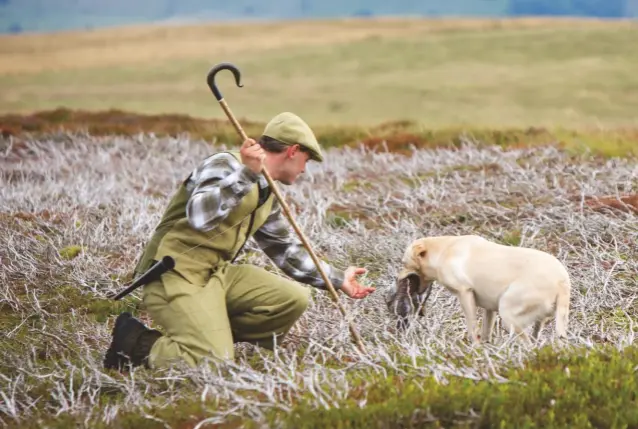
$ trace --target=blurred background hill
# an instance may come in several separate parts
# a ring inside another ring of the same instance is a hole
[[[227,120],[206,85],[205,77],[212,64],[230,60],[241,69],[245,89],[236,88],[229,73],[221,74],[218,81],[238,117],[260,123],[284,109],[296,112],[316,127],[339,128],[339,136],[328,140],[352,140],[354,135],[378,136],[380,124],[395,124],[382,132],[410,142],[432,139],[428,133],[447,130],[480,133],[497,130],[495,141],[503,130],[515,129],[513,141],[526,140],[516,130],[538,129],[585,132],[601,145],[617,153],[618,141],[638,147],[638,19],[638,0],[399,0],[393,3],[374,0],[262,0],[171,0],[0,0],[0,81],[0,132],[12,134],[27,130],[99,124],[102,130],[157,130],[162,127],[212,136],[211,124],[196,121]],[[622,134],[620,139],[598,138],[600,130]],[[134,115],[159,115],[145,125],[147,119]],[[355,134],[340,129],[355,127]]]
[[[638,14],[638,0],[396,0],[392,2],[377,0],[233,0],[134,0],[0,0],[0,33],[41,32],[94,28],[145,23],[165,22],[184,23],[202,21],[221,21],[255,19],[259,20],[302,19],[319,19],[343,17],[408,16],[502,17],[519,16],[563,16],[613,18],[635,18]]]

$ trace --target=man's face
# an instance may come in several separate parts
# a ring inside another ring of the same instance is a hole
[[[305,172],[306,165],[310,157],[308,153],[301,151],[298,144],[287,149],[286,153],[286,157],[282,166],[280,181],[287,185],[291,185],[297,178],[301,174]]]

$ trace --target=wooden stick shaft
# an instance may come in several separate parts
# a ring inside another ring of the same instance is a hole
[[[248,137],[244,131],[240,124],[234,116],[224,98],[222,98],[219,102],[222,108],[226,114],[232,124],[242,139],[244,142]]]
[[[332,283],[323,268],[319,260],[305,235],[296,222],[290,209],[280,192],[276,184],[271,177],[267,170],[263,167],[262,172],[280,204],[286,216],[305,247],[309,253],[328,288],[333,301],[337,306],[344,317],[348,317],[346,311],[339,300],[338,295]],[[219,103],[238,133],[244,141],[248,138],[241,126],[232,113],[226,101],[222,98]],[[357,346],[362,353],[365,353],[365,348],[358,332],[351,321],[348,321],[349,329],[355,341]]]

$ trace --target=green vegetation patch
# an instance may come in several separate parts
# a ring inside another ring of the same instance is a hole
[[[638,426],[638,377],[635,369],[638,364],[638,351],[634,347],[619,351],[612,347],[590,351],[581,351],[566,355],[559,355],[548,349],[543,349],[523,368],[512,368],[501,374],[509,381],[476,380],[455,376],[447,376],[445,384],[437,382],[433,377],[422,378],[394,375],[386,377],[375,376],[365,380],[359,389],[353,389],[350,397],[337,408],[315,409],[302,401],[288,416],[272,415],[272,422],[279,421],[292,428],[375,428],[396,427],[409,428],[426,427],[555,428],[584,428],[603,427],[628,428]]]

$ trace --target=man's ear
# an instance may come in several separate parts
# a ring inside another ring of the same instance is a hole
[[[287,153],[288,157],[292,157],[300,150],[300,146],[297,144],[296,144],[289,146],[287,149]]]
[[[423,258],[427,255],[427,251],[426,246],[424,243],[418,242],[420,243],[416,243],[413,247],[413,255],[416,257]]]

